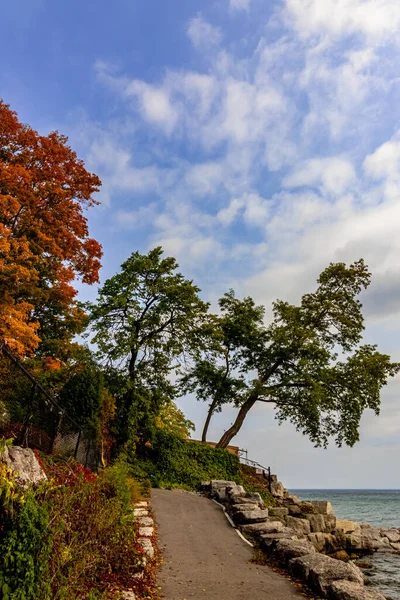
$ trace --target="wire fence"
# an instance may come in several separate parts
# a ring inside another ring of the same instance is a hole
[[[45,389],[29,371],[9,350],[4,343],[0,348],[0,436],[14,439],[16,445],[38,449],[48,454],[64,457],[72,457],[85,466],[97,472],[101,459],[101,454],[98,441],[86,432],[59,404],[56,397]]]

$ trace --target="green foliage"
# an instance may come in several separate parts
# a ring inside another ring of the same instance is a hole
[[[97,477],[89,473],[85,474],[79,465],[70,461],[66,463],[49,462],[43,457],[46,470],[50,480],[34,491],[27,491],[13,503],[13,510],[2,508],[0,535],[0,588],[3,600],[74,600],[110,598],[110,581],[117,590],[134,584],[133,576],[140,567],[143,554],[136,541],[135,530],[129,517],[132,504],[140,498],[139,484],[131,478],[129,468],[121,461],[106,469]]]
[[[49,513],[47,507],[38,502],[33,492],[29,491],[12,513],[2,512],[2,531],[0,539],[0,554],[2,558],[2,565],[0,569],[0,588],[3,600],[50,600],[51,596],[49,567],[52,550],[52,539],[49,527]]]
[[[184,389],[196,392],[199,399],[211,399],[208,421],[213,411],[220,409],[223,404],[232,402],[240,408],[235,422],[223,435],[217,446],[226,447],[240,429],[248,413],[257,401],[273,404],[279,423],[288,420],[317,446],[326,447],[332,438],[338,446],[345,444],[352,446],[358,441],[360,418],[367,407],[379,415],[380,391],[390,377],[400,371],[400,364],[391,362],[390,356],[380,353],[374,345],[359,346],[364,328],[362,310],[358,295],[369,285],[370,275],[364,261],[360,260],[347,267],[344,263],[330,264],[319,277],[317,291],[303,296],[300,305],[296,306],[279,300],[273,304],[273,321],[268,327],[263,323],[264,307],[256,307],[251,297],[239,301],[231,290],[220,301],[221,315],[215,322],[214,330],[209,332],[209,350],[199,357],[194,367],[183,379]]]
[[[72,417],[88,434],[97,436],[100,432],[100,427],[104,382],[103,375],[97,366],[93,363],[87,363],[84,367],[70,378],[61,389],[60,396],[62,406],[67,410],[68,415]]]
[[[147,450],[147,456],[139,458],[131,457],[132,472],[136,479],[149,478],[153,487],[182,487],[193,490],[198,489],[202,481],[212,479],[223,479],[241,482],[241,478],[238,458],[223,449],[214,449],[203,443],[186,441],[174,434],[159,430],[155,437],[155,442],[152,448]]]
[[[195,430],[195,426],[193,422],[185,418],[184,414],[177,406],[174,402],[170,401],[162,407],[156,419],[155,423],[157,428],[176,435],[184,439],[189,438],[190,432]]]
[[[174,258],[162,258],[162,248],[154,248],[146,256],[135,252],[122,264],[121,272],[108,279],[100,290],[97,302],[88,305],[91,329],[94,334],[92,342],[97,344],[99,356],[107,362],[111,374],[114,369],[113,384],[119,383],[119,389],[108,388],[118,397],[117,411],[119,444],[139,436],[145,441],[147,436],[151,438],[154,419],[163,405],[176,396],[176,388],[173,384],[170,375],[179,368],[179,357],[200,343],[201,327],[209,306],[199,299],[199,288],[176,271],[178,266]],[[120,376],[114,373],[116,368]]]

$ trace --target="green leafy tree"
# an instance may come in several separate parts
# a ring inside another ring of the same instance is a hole
[[[190,436],[190,432],[196,428],[193,422],[186,418],[184,414],[173,401],[168,401],[161,409],[156,419],[156,427],[186,440]]]
[[[178,266],[175,258],[162,258],[163,250],[159,247],[144,255],[135,252],[122,265],[120,272],[107,280],[99,292],[97,302],[88,305],[91,329],[93,333],[92,343],[97,344],[99,356],[105,363],[117,390],[110,383],[109,390],[118,396],[117,414],[120,445],[130,436],[146,436],[164,404],[173,399],[177,393],[174,379],[186,354],[201,346],[202,326],[209,307],[199,297],[199,288],[177,271]]]
[[[86,432],[92,435],[100,436],[101,416],[103,405],[104,379],[99,367],[93,363],[88,363],[78,372],[73,375],[65,384],[60,392],[61,405],[67,410],[68,415],[72,417],[77,424]]]
[[[252,350],[256,350],[263,327],[264,308],[256,305],[250,297],[240,300],[236,298],[234,293],[231,289],[220,301],[221,314],[208,322],[206,330],[208,342],[205,352],[199,353],[193,367],[187,371],[181,379],[182,391],[186,393],[196,392],[197,398],[204,401],[211,400],[202,434],[202,441],[206,443],[208,430],[213,414],[222,410],[223,405],[232,403],[239,407],[243,397],[247,392],[246,378],[242,368],[244,358]]]
[[[239,409],[235,422],[221,437],[218,447],[226,447],[239,431],[248,413],[257,402],[269,403],[275,407],[278,422],[290,421],[317,446],[326,447],[332,437],[338,446],[345,444],[352,446],[359,440],[359,423],[365,409],[372,409],[378,416],[380,408],[380,391],[390,377],[400,371],[400,364],[391,362],[389,355],[379,353],[375,345],[360,345],[364,324],[359,294],[370,284],[370,274],[362,259],[347,267],[344,263],[330,264],[319,277],[317,291],[303,296],[299,307],[279,300],[273,304],[273,321],[268,327],[263,324],[264,308],[255,306],[250,297],[240,302],[231,291],[220,300],[221,316],[218,334],[214,333],[210,346],[214,349],[206,360],[198,361],[186,380],[200,399],[211,398],[210,412],[232,401]],[[219,335],[222,341],[219,356],[215,349],[215,339]],[[224,370],[222,365],[228,355],[231,365]],[[213,374],[207,380],[206,369]]]

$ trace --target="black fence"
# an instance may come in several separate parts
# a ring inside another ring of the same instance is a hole
[[[37,380],[34,376],[9,350],[4,343],[0,348],[0,436],[14,439],[15,445],[20,445],[24,447],[36,448],[46,453],[63,457],[74,457],[77,461],[93,470],[98,470],[101,458],[101,454],[98,441],[86,433],[76,421],[60,406],[55,395],[48,392]]]
[[[270,466],[266,467],[262,466],[259,462],[254,461],[247,458],[247,450],[239,449],[238,455],[241,463],[247,466],[252,468],[256,474],[260,475],[268,481],[268,487],[271,494],[272,488],[272,481],[275,476],[271,475],[271,470]]]

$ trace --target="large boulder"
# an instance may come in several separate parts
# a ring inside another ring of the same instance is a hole
[[[396,553],[400,553],[400,543],[390,542],[390,545],[392,549],[396,551]]]
[[[315,512],[314,508],[311,501],[302,501],[300,504],[301,509],[304,514],[314,514]]]
[[[222,480],[211,480],[210,485],[211,496],[222,502],[227,499],[227,488],[234,488],[236,485],[236,483],[232,481]]]
[[[244,496],[234,496],[229,499],[231,504],[234,505],[241,504],[241,505],[245,504],[252,505],[258,504],[256,501],[251,498],[248,498]]]
[[[1,457],[1,461],[5,463],[15,476],[17,482],[21,487],[26,488],[30,485],[36,486],[41,482],[48,479],[33,451],[32,449],[15,446],[7,446],[4,451]]]
[[[348,546],[351,550],[371,552],[379,550],[390,549],[390,543],[388,537],[381,537],[381,533],[379,529],[375,527],[362,527],[357,529],[352,533],[346,536]]]
[[[315,533],[320,532],[325,532],[325,520],[323,515],[321,514],[307,514],[306,517],[309,522],[310,526],[311,532]]]
[[[256,537],[259,537],[264,534],[281,533],[290,533],[294,536],[294,532],[290,529],[284,526],[280,521],[271,522],[265,521],[267,522],[247,524],[242,526],[241,529],[245,534]]]
[[[282,539],[277,541],[273,549],[272,556],[276,561],[283,565],[287,565],[292,558],[299,557],[316,553],[315,549],[310,542],[303,540],[296,540]]]
[[[351,581],[362,585],[364,581],[363,575],[360,569],[351,563],[347,564],[324,555],[316,553],[297,558],[291,559],[289,562],[290,571],[294,577],[298,578],[304,581],[313,589],[321,594],[326,595],[331,585],[334,581],[343,580]]]
[[[255,511],[260,511],[260,509],[258,505],[254,504],[248,504],[243,503],[239,504],[233,504],[229,507],[229,511],[233,514],[235,514],[239,512],[248,511],[252,511],[257,510]]]
[[[314,532],[308,535],[308,539],[310,542],[314,547],[317,552],[323,552],[325,549],[325,536],[326,535],[321,532]]]
[[[294,530],[300,536],[309,534],[311,530],[310,529],[310,523],[307,519],[297,518],[289,515],[286,519],[286,525],[290,528]]]
[[[359,527],[354,521],[341,519],[337,519],[336,522],[336,530],[342,532],[346,534],[354,532]]]
[[[313,545],[317,552],[322,552],[332,554],[347,548],[347,540],[345,535],[340,533],[336,535],[331,534],[327,533],[318,532],[314,532],[307,535],[308,539]]]
[[[288,511],[290,516],[298,516],[302,515],[301,505],[294,503],[287,505]]]
[[[243,524],[260,523],[265,522],[268,517],[268,510],[262,510],[258,508],[255,510],[240,510],[234,513],[233,518],[236,524]]]
[[[392,543],[399,543],[400,541],[400,531],[397,529],[381,529],[380,531],[381,537],[385,537],[388,538],[389,542]]]
[[[297,495],[289,494],[284,498],[283,502],[285,505],[294,504],[300,504],[300,501]]]
[[[226,492],[227,498],[231,501],[233,500],[232,499],[245,496],[246,493],[242,485],[235,485],[226,488]]]
[[[278,518],[280,520],[284,520],[285,518],[289,513],[289,511],[287,507],[274,507],[269,509],[269,514],[270,516]]]
[[[270,554],[278,541],[283,540],[298,540],[297,536],[291,531],[283,531],[285,532],[273,533],[264,533],[260,535],[258,539],[261,549],[268,554]]]
[[[278,481],[274,482],[271,482],[271,486],[270,487],[272,495],[275,497],[283,499],[287,493],[287,491],[284,487],[282,483]]]
[[[315,512],[319,514],[326,515],[334,515],[334,512],[331,503],[328,501],[318,501],[312,500],[314,501],[309,501],[310,503],[313,507]]]
[[[329,600],[385,600],[385,598],[378,592],[370,588],[367,588],[362,585],[352,582],[342,580],[344,581],[336,581],[332,583],[329,589],[328,596]]]
[[[328,514],[328,515],[324,515],[324,522],[325,526],[324,531],[326,533],[331,533],[335,531],[336,527],[337,520],[334,514]]]
[[[325,552],[329,554],[335,553],[341,550],[346,550],[346,541],[345,537],[340,535],[336,536],[332,534],[328,533],[323,533],[324,538],[325,542]]]
[[[245,494],[245,498],[255,503],[257,503],[261,508],[261,506],[264,507],[264,504],[262,498],[260,494],[256,492],[254,493],[248,492]]]

